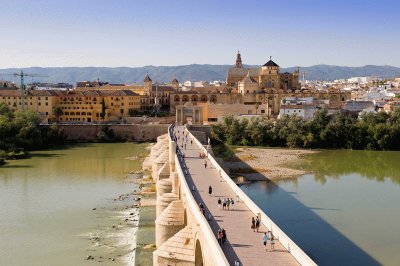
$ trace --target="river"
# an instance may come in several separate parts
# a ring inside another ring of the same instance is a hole
[[[117,144],[85,144],[44,151],[32,152],[32,157],[24,160],[10,161],[0,169],[0,201],[2,205],[0,209],[0,265],[86,265],[102,261],[101,265],[122,265],[133,260],[134,247],[131,243],[137,217],[135,210],[131,208],[135,201],[135,196],[131,194],[135,188],[134,177],[129,172],[141,169],[140,161],[131,157],[146,155],[145,144],[119,143]],[[87,256],[94,257],[90,261],[86,260]]]
[[[400,265],[400,259],[400,201],[400,152],[378,151],[353,151],[340,150],[336,151],[324,151],[320,153],[306,156],[304,161],[291,167],[304,169],[313,172],[294,179],[271,182],[257,182],[241,186],[242,190],[250,197],[308,254],[320,265]]]

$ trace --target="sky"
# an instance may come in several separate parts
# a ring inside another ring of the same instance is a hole
[[[39,66],[43,67],[92,66],[116,67],[123,66],[136,67],[148,65],[164,66],[194,64],[234,64],[237,51],[240,50],[244,64],[259,65],[268,61],[269,56],[282,67],[322,64],[348,66],[377,65],[390,65],[400,67],[400,21],[400,1],[392,0],[334,0],[287,0],[283,1],[253,0],[109,0],[0,0],[0,68]]]

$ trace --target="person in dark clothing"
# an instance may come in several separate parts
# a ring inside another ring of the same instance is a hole
[[[212,194],[212,187],[210,184],[208,191],[208,192],[211,198]]]
[[[222,237],[222,243],[223,245],[226,241],[226,232],[224,228],[221,229]]]
[[[256,219],[255,225],[257,233],[259,230],[260,225],[260,221],[258,217]]]

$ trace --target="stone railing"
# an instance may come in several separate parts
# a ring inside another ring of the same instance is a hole
[[[186,201],[186,206],[190,209],[204,236],[207,244],[212,254],[206,254],[212,257],[213,265],[220,266],[229,266],[229,263],[226,258],[220,246],[217,241],[216,237],[203,214],[200,212],[199,207],[191,192],[186,180],[185,175],[182,169],[182,165],[184,162],[180,161],[178,156],[179,155],[175,154],[175,165],[179,180],[181,192],[184,196]],[[171,137],[173,136],[173,129],[171,125],[169,129],[169,140],[173,141]]]
[[[220,172],[221,177],[222,177],[240,199],[250,210],[256,217],[259,213],[261,216],[261,221],[273,234],[276,238],[293,256],[301,265],[313,266],[317,265],[301,248],[297,246],[295,242],[290,239],[264,212],[238,187],[230,177],[217,162],[213,156],[208,156],[208,158],[215,169]],[[204,153],[208,155],[206,148],[187,130],[190,136],[198,146],[202,149]]]

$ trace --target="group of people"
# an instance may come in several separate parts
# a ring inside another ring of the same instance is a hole
[[[271,251],[274,250],[275,239],[273,234],[272,233],[272,232],[267,230],[267,232],[265,232],[262,238],[264,248],[267,252],[267,246],[268,240],[270,240],[271,250]],[[254,218],[253,216],[252,218],[251,225],[251,229],[253,229],[253,232],[259,232],[260,222],[260,221],[259,217]]]
[[[272,252],[274,249],[275,242],[275,238],[271,231],[266,231],[268,232],[265,232],[262,238],[263,243],[265,251],[267,251],[267,245],[269,239],[270,241],[270,247]]]
[[[252,217],[251,227],[253,230],[253,232],[257,231],[258,233],[260,225],[260,220],[257,216],[257,218]]]
[[[218,228],[217,238],[219,245],[222,246],[226,241],[227,235],[226,237],[226,232],[224,228],[220,228],[219,230]]]
[[[221,198],[218,198],[218,208],[221,209],[221,205],[222,205],[222,209],[224,210],[228,210],[229,211],[230,209],[234,210],[234,206],[235,202],[234,202],[233,198],[224,198],[222,201]]]

